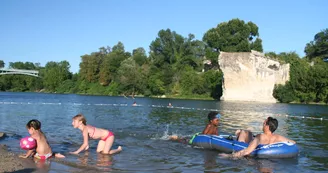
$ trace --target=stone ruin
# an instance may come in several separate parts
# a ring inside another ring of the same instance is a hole
[[[255,51],[249,52],[220,52],[219,59],[219,64],[220,68],[224,74],[222,88],[223,86],[223,95],[220,100],[231,101],[245,101],[268,102],[276,102],[275,98],[272,96],[275,83],[276,84],[285,84],[285,82],[289,80],[289,74],[290,64],[281,64],[277,61],[273,60],[269,57],[267,57],[262,53]]]

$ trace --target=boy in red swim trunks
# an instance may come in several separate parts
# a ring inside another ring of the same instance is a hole
[[[73,119],[72,124],[74,128],[78,128],[82,131],[83,139],[83,143],[78,150],[69,153],[73,154],[77,154],[84,150],[87,150],[89,147],[88,143],[89,137],[93,139],[100,139],[98,144],[97,151],[98,153],[107,154],[114,154],[121,151],[123,147],[119,146],[117,149],[111,150],[115,138],[113,133],[110,131],[105,129],[97,128],[93,126],[88,125],[87,126],[85,117],[81,114],[79,114],[73,117]]]
[[[32,120],[31,120],[27,123],[26,127],[31,137],[35,139],[37,143],[37,145],[36,149],[28,150],[26,154],[24,155],[20,155],[19,157],[23,158],[27,158],[31,156],[34,156],[34,158],[42,160],[45,160],[53,156],[54,156],[58,158],[65,158],[65,156],[59,153],[54,154],[44,134],[41,130],[41,122],[35,119]],[[35,152],[36,150],[36,154]]]

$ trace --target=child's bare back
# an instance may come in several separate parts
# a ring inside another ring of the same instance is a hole
[[[208,124],[202,133],[202,134],[209,135],[218,135],[218,127],[214,125],[210,124]]]

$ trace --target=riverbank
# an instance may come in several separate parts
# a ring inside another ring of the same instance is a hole
[[[0,172],[37,172],[37,170],[35,164],[32,163],[30,159],[25,159],[19,158],[16,154],[9,152],[7,146],[3,145],[0,145]]]

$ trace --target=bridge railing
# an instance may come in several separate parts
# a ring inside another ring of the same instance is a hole
[[[39,74],[39,71],[33,70],[29,70],[15,69],[10,69],[0,68],[0,72],[15,72],[24,73],[28,73]]]

